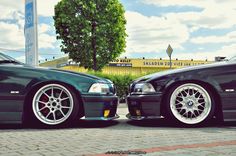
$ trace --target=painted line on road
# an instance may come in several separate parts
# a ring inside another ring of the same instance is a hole
[[[132,153],[136,151],[137,152],[153,153],[157,152],[172,151],[178,150],[180,149],[184,149],[201,148],[209,148],[221,146],[225,146],[236,145],[236,140],[233,140],[229,141],[224,141],[208,143],[195,144],[183,145],[165,146],[156,147],[143,149],[137,149],[125,151],[121,151],[119,152],[122,153],[127,153],[132,152]],[[117,155],[115,154],[108,154],[102,153],[104,154],[100,154],[84,155],[87,156],[112,156]],[[128,156],[128,154],[117,154],[118,155],[123,156]],[[118,153],[119,151],[117,152]]]

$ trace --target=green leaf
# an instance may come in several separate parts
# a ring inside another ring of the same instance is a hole
[[[57,39],[61,39],[62,41],[61,51],[68,53],[70,58],[77,62],[80,62],[80,65],[86,68],[91,69],[98,71],[125,51],[126,43],[126,37],[127,37],[125,25],[126,21],[124,14],[125,12],[124,8],[121,3],[117,0],[101,0],[103,1],[95,0],[61,0],[55,7],[55,16],[53,17],[57,35]]]

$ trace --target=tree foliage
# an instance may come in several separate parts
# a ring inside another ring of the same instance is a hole
[[[125,11],[121,3],[117,0],[61,0],[55,7],[54,25],[55,25],[58,40],[59,38],[62,42],[61,49],[64,53],[68,53],[70,58],[79,63],[86,68],[96,70],[94,71],[100,70],[107,64],[111,61],[118,57],[121,53],[125,51],[126,43],[126,39],[125,41],[127,35],[125,29],[126,20],[124,16]]]

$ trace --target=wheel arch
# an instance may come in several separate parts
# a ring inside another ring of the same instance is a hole
[[[216,105],[216,109],[214,113],[214,117],[215,115],[219,120],[223,120],[222,104],[220,95],[219,94],[216,88],[211,84],[207,82],[199,80],[184,80],[182,81],[177,81],[170,84],[168,86],[165,90],[164,94],[163,92],[163,97],[166,97],[169,92],[171,88],[176,87],[174,86],[179,85],[187,83],[194,83],[199,85],[203,87],[212,94],[214,95],[214,100]],[[162,98],[161,103],[161,115],[165,116],[166,112],[165,111],[165,106],[167,98]]]
[[[50,84],[58,84],[68,87],[75,93],[76,93],[76,97],[79,101],[80,107],[79,105],[79,109],[82,109],[79,112],[79,117],[82,117],[84,114],[84,107],[82,98],[81,93],[81,92],[76,89],[73,85],[63,82],[59,81],[54,81],[54,80],[52,81],[45,81],[35,84],[28,92],[25,97],[23,109],[22,121],[25,122],[27,119],[25,119],[25,117],[28,118],[26,117],[30,114],[28,114],[27,110],[34,95],[38,89],[45,85]]]

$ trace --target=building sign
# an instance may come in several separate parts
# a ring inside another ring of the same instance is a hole
[[[33,14],[34,16],[33,11],[33,2],[29,2],[31,3],[27,3],[25,7],[25,29],[29,28],[34,26],[34,18]]]
[[[109,63],[109,66],[122,67],[143,67],[160,68],[169,68],[170,64],[170,62],[169,60],[155,59],[118,59],[114,61]],[[200,60],[194,60],[196,61],[188,60],[173,60],[172,62],[172,66],[176,68],[181,67],[187,66],[191,66],[204,64],[211,63],[206,61]]]
[[[109,63],[109,66],[122,67],[132,67],[132,64],[130,63]]]
[[[131,60],[132,59],[116,59],[116,60],[109,63],[109,66],[122,67],[132,67],[133,66]]]
[[[37,27],[37,15],[36,4],[36,0],[25,0],[25,48],[26,64],[28,64],[34,66],[38,66],[38,44]]]
[[[111,63],[115,62],[113,63],[131,63],[131,59],[115,59],[117,60],[111,62]]]

